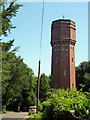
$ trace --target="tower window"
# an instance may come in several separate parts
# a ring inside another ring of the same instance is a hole
[[[64,70],[64,76],[66,76],[66,70]]]
[[[74,88],[74,84],[72,84],[72,88]]]
[[[72,59],[72,64],[73,62],[73,57]]]
[[[59,45],[57,45],[57,51],[59,51]]]
[[[56,64],[58,61],[56,57],[55,62]]]
[[[66,50],[68,50],[68,45],[66,43]]]
[[[64,44],[62,44],[62,50],[64,50]]]
[[[56,45],[54,45],[54,51],[56,51]]]

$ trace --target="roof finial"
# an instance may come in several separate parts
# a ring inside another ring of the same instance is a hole
[[[63,18],[64,20],[64,16],[63,14]]]

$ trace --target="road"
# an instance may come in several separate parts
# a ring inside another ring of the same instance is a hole
[[[28,113],[26,112],[16,112],[14,113],[10,113],[4,114],[2,115],[2,119],[0,120],[25,120],[25,118],[28,118]]]

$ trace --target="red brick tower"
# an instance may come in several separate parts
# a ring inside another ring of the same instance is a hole
[[[65,19],[60,19],[52,22],[51,33],[51,38],[52,54],[52,60],[51,77],[51,87],[54,88],[65,88],[63,89],[70,88],[74,88],[76,87],[75,74],[75,48],[74,48],[76,41],[76,33],[75,22],[71,21],[73,20]]]

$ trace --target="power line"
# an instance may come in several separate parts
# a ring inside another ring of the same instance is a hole
[[[42,13],[42,19],[41,26],[41,30],[40,43],[40,56],[39,56],[41,60],[41,54],[42,42],[42,37],[43,31],[43,27],[44,15],[44,0],[43,0],[43,4]]]

